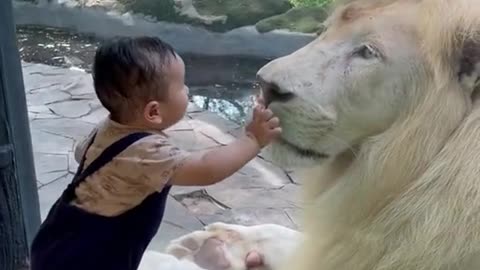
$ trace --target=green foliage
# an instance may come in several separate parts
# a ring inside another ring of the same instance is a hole
[[[333,0],[290,0],[291,3],[295,6],[314,6],[318,7],[319,6],[321,7],[329,4]]]

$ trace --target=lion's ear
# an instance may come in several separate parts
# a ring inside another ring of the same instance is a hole
[[[477,96],[480,86],[480,34],[479,37],[475,37],[467,40],[463,43],[463,47],[461,52],[459,68],[458,77],[463,89],[470,94]]]

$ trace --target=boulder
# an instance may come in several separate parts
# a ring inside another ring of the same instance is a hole
[[[226,16],[226,19],[224,23],[214,23],[208,28],[218,31],[227,31],[236,28],[249,25],[254,25],[259,21],[266,18],[283,13],[289,10],[292,6],[289,0],[193,0],[195,7],[200,14],[214,16]]]
[[[283,14],[278,15],[267,18],[260,21],[256,24],[257,31],[262,33],[267,32],[278,29],[287,30],[294,32],[313,33],[322,31],[323,29],[322,23],[326,18],[328,14],[325,7],[295,7]]]
[[[123,11],[143,14],[154,18],[159,21],[165,21],[179,23],[187,23],[202,26],[212,31],[223,32],[231,30],[242,26],[255,25],[259,20],[283,13],[289,10],[292,6],[289,0],[117,0],[124,6]],[[93,0],[96,1],[109,1],[107,0]]]
[[[123,7],[123,12],[128,12],[137,13],[149,16],[159,21],[176,22],[182,22],[182,18],[175,7],[175,0],[117,0]]]
[[[334,1],[332,0],[290,0],[290,1],[294,6],[313,7],[323,7],[328,5],[332,3]]]

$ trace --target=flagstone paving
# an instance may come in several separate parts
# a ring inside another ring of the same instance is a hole
[[[107,115],[95,96],[90,75],[81,71],[67,69],[40,64],[22,63],[32,138],[42,219],[46,216],[49,209],[71,179],[78,165],[73,157],[75,143],[89,133],[96,123]],[[169,240],[194,230],[202,228],[204,224],[219,221],[248,225],[263,223],[274,223],[296,228],[301,204],[297,199],[299,186],[290,175],[267,160],[259,156],[230,178],[218,184],[206,187],[174,187],[171,191],[164,220],[160,230],[149,248],[161,251]],[[213,113],[202,110],[191,103],[184,119],[168,131],[174,141],[179,147],[193,151],[213,148],[232,141],[241,128]]]

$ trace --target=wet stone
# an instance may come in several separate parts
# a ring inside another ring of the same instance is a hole
[[[65,154],[58,154],[38,153],[34,153],[34,157],[35,165],[37,180],[42,184],[46,184],[55,180],[67,174],[68,170],[68,156]]]
[[[93,80],[92,79],[90,74],[85,73],[77,71],[70,71],[75,74],[69,82],[62,85],[62,90],[67,91],[73,96],[79,96],[87,94],[94,94]]]
[[[280,168],[275,166],[271,163],[260,158],[256,158],[248,163],[241,171],[242,172],[252,177],[256,177],[267,183],[272,187],[277,187],[282,186],[291,182],[288,176],[284,170]]]
[[[247,188],[236,189],[232,188],[220,188],[217,184],[206,188],[207,192],[214,198],[223,204],[231,208],[247,208],[251,207],[253,208],[258,207],[263,208],[276,207],[281,208],[298,207],[299,203],[293,195],[283,189]]]
[[[185,194],[193,192],[204,189],[204,187],[202,186],[173,186],[170,191],[170,195],[174,196],[179,195]]]
[[[214,200],[215,199],[208,194],[204,189],[200,189],[194,191],[173,195],[173,197],[193,214],[196,215],[213,215],[219,210],[224,209],[228,209]]]
[[[68,154],[68,152],[72,151],[74,143],[73,139],[62,136],[56,135],[33,128],[31,128],[31,132],[33,148],[34,152],[38,152],[56,154]]]
[[[90,123],[83,122],[83,121],[61,118],[57,119],[40,119],[32,121],[30,125],[32,129],[39,130],[55,134],[69,138],[79,140],[90,134],[94,127],[94,125]]]
[[[284,210],[290,219],[292,220],[296,227],[294,228],[299,229],[302,227],[302,213],[301,209],[297,208],[286,208]]]
[[[218,144],[214,141],[202,134],[186,130],[188,131],[168,131],[166,132],[170,137],[171,142],[178,146],[180,148],[186,151],[195,151],[202,150],[218,146]]]
[[[195,230],[199,230],[203,228],[203,224],[193,215],[179,203],[170,196],[167,201],[164,218],[159,230],[153,239],[149,247],[151,249],[159,251],[163,251],[169,242],[170,241],[176,238]]]
[[[94,109],[87,115],[79,119],[85,122],[93,124],[97,124],[108,116],[109,113],[108,112],[105,108],[101,107],[97,107],[99,108]]]
[[[44,220],[50,209],[55,202],[60,196],[70,182],[73,176],[70,174],[61,178],[54,182],[39,188],[38,192],[39,194],[39,200],[41,216],[42,220]]]
[[[63,101],[70,99],[71,96],[67,93],[65,93],[54,88],[59,87],[57,86],[52,86],[27,93],[27,97],[29,100],[30,105],[41,105],[58,102]]]
[[[296,184],[302,184],[302,179],[304,178],[302,174],[302,172],[298,171],[289,171],[288,174],[292,182]]]
[[[59,68],[53,69],[45,65],[40,65],[43,67],[38,70],[23,72],[24,78],[25,91],[28,93],[32,93],[38,90],[54,88],[55,89],[59,89],[60,85],[68,83],[70,79],[68,75],[68,71]]]
[[[180,203],[175,200],[172,196],[169,196],[167,203],[164,217],[164,221],[183,227],[183,228],[191,231],[201,229],[203,226],[197,218],[187,209]]]
[[[221,222],[238,224],[247,226],[272,223],[288,227],[293,229],[297,227],[292,221],[289,217],[284,210],[280,209],[272,208],[266,208],[251,207],[247,208],[239,208],[224,210],[220,210],[216,213],[212,215],[207,215],[199,216],[199,219],[205,224],[216,222]]]
[[[169,128],[168,129],[167,131],[193,131],[193,125],[189,122],[191,121],[190,118],[186,117],[184,117],[181,121]]]
[[[67,118],[77,118],[88,115],[91,111],[91,107],[90,107],[89,103],[86,102],[81,100],[69,100],[71,101],[66,101],[55,103],[49,104],[47,105],[55,114],[60,115]]]
[[[207,135],[215,137],[215,134],[209,134],[208,133],[214,130],[222,133],[226,133],[239,127],[238,125],[225,119],[220,116],[209,111],[204,111],[199,113],[192,113],[189,115],[193,118],[192,124],[194,124],[194,128],[204,132],[207,132]],[[210,130],[206,128],[212,126],[217,128]]]

